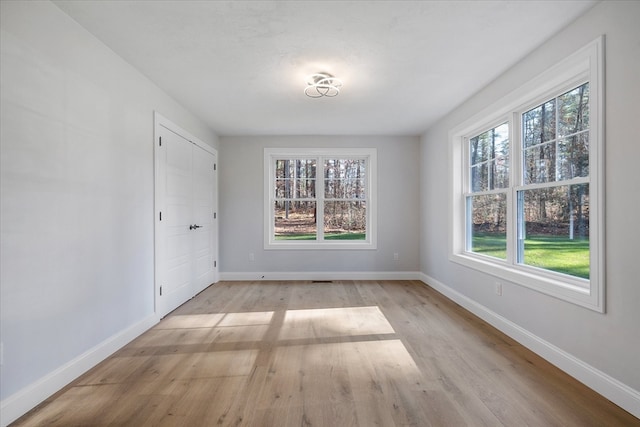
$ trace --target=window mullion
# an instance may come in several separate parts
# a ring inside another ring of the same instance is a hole
[[[275,211],[276,191],[277,182],[276,175],[276,166],[275,164],[276,160],[274,156],[269,156],[269,186],[267,187],[268,195],[267,199],[269,203],[268,207],[269,209],[268,237],[270,243],[274,242],[273,241],[273,237],[275,234],[275,219],[276,215]]]
[[[521,181],[522,174],[521,173],[522,168],[520,143],[521,144],[521,123],[517,113],[511,113],[509,119],[509,174],[509,188],[507,194],[507,216],[508,220],[507,227],[507,263],[511,265],[516,264],[517,254],[517,221],[518,217],[517,208],[517,193],[515,189]]]
[[[514,174],[516,179],[514,180],[511,193],[512,197],[511,209],[512,209],[511,224],[512,238],[511,240],[512,246],[510,263],[514,266],[521,263],[523,258],[525,231],[523,228],[524,224],[524,219],[523,202],[521,190],[525,185],[524,170],[524,132],[522,120],[522,112],[518,111],[513,114],[514,126],[514,142],[512,146],[514,151]]]
[[[554,131],[555,135],[555,150],[554,157],[555,155],[554,163],[555,167],[554,174],[555,172],[554,181],[557,181],[559,176],[560,176],[559,171],[559,163],[558,158],[560,146],[559,143],[560,139],[559,130],[560,117],[559,110],[560,110],[559,105],[559,98],[557,95],[554,99],[555,109],[555,127]]]
[[[316,200],[316,222],[317,242],[324,242],[324,207],[325,185],[325,164],[324,166],[325,157],[321,156],[316,159]]]

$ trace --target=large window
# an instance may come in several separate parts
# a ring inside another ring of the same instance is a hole
[[[602,76],[602,40],[597,40],[509,96],[489,108],[475,119],[456,128],[452,133],[453,188],[451,254],[452,260],[489,273],[496,277],[529,287],[599,311],[604,311],[603,195]]]
[[[334,149],[330,150],[306,149],[265,149],[265,249],[301,249],[336,248],[343,249],[375,249],[375,172],[376,162],[374,149]]]

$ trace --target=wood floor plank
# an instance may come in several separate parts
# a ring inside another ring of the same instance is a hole
[[[418,281],[343,281],[320,283],[306,281],[222,282],[210,287],[163,319],[160,323],[15,422],[15,426],[329,426],[435,426],[640,426],[640,421],[453,302]]]

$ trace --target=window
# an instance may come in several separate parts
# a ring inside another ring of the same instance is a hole
[[[470,179],[470,187],[467,196],[467,222],[469,231],[466,241],[468,251],[505,259],[507,254],[506,236],[507,214],[507,194],[509,186],[509,153],[508,123],[504,123],[469,139],[468,145],[469,155],[468,175]]]
[[[517,192],[518,241],[517,252],[518,262],[524,264],[588,280],[590,276],[589,211],[589,83],[586,82],[523,113],[522,120],[521,163],[523,167],[520,176],[521,185]]]
[[[602,41],[600,38],[539,77],[452,131],[451,159],[454,172],[450,258],[454,261],[521,285],[600,311],[604,311],[603,188],[603,150]]]
[[[375,181],[376,149],[265,149],[265,249],[375,249]]]

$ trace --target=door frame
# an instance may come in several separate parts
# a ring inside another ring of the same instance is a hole
[[[161,127],[176,134],[202,149],[214,155],[216,164],[219,163],[218,158],[218,150],[205,143],[156,111],[154,111],[154,139],[153,143],[154,151],[154,288],[153,292],[154,302],[154,312],[159,318],[158,311],[160,288],[164,279],[162,271],[159,264],[159,254],[162,248],[161,246],[164,240],[161,235],[162,231],[161,217],[161,213],[164,208],[164,195],[159,190],[159,174],[161,169],[160,164],[162,157],[160,154],[160,143]],[[217,262],[219,255],[219,239],[218,214],[219,210],[218,201],[218,182],[217,175],[214,184],[214,194],[213,198],[214,208],[216,212],[216,218],[213,222],[213,228],[214,238],[213,247],[215,259],[213,283],[219,282],[219,266]]]

